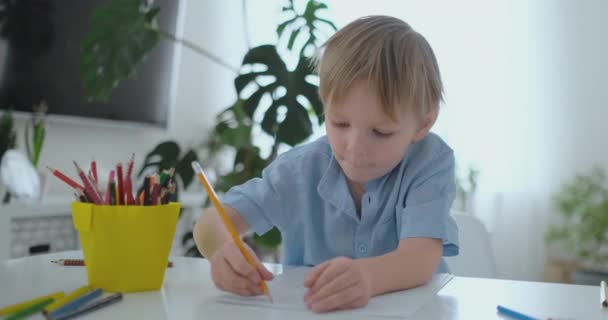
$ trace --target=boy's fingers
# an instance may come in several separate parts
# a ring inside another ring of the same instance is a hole
[[[309,298],[314,295],[315,295],[324,287],[334,279],[344,272],[343,265],[337,264],[330,264],[330,266],[325,268],[323,272],[318,276],[314,283],[310,288],[305,297],[305,298]]]
[[[315,267],[313,269],[307,276],[304,282],[304,286],[308,288],[312,288],[320,275],[326,270],[330,263],[329,262],[322,263],[322,264]]]
[[[347,273],[341,273],[336,277],[330,278],[330,280],[318,290],[314,293],[311,292],[311,295],[306,295],[305,302],[309,304],[314,303],[321,301],[330,296],[345,289],[350,287],[356,283],[356,280]]]
[[[226,279],[230,282],[227,286],[232,287],[246,288],[251,282],[251,280],[236,269],[232,263],[232,261],[228,259],[225,259],[226,266],[223,270],[224,274],[222,279]]]
[[[257,269],[250,265],[238,249],[233,251],[231,251],[230,255],[227,259],[233,270],[240,275],[247,278],[251,281],[255,283],[260,283],[261,279],[260,275]]]
[[[315,283],[311,288],[312,290],[316,290],[320,289],[320,287],[328,283],[333,279],[337,277],[342,273],[344,272],[344,270],[343,266],[336,264],[331,264],[331,267],[327,267],[318,277]]]
[[[258,295],[251,290],[252,289],[246,288],[231,288],[227,291],[229,291],[238,295],[243,296],[251,296]]]

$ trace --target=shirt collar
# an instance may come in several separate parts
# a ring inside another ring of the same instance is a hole
[[[333,155],[332,156],[326,169],[317,186],[317,191],[322,199],[328,202],[341,211],[356,211],[350,194],[346,180],[341,168]]]
[[[356,209],[348,187],[346,177],[334,156],[332,155],[329,163],[317,186],[317,191],[322,199],[328,202],[341,211],[352,212],[356,217]],[[375,195],[377,190],[382,184],[382,182],[390,172],[388,174],[365,183],[365,194],[372,195],[372,206],[377,198]]]

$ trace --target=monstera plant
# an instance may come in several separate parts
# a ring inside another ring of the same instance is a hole
[[[160,172],[174,168],[177,179],[181,181],[183,188],[187,188],[192,182],[195,174],[191,164],[194,161],[198,161],[197,154],[192,150],[188,150],[183,153],[183,156],[181,149],[177,143],[173,141],[167,141],[159,144],[150,152],[145,156],[144,163],[137,176],[140,177],[150,168],[156,172]],[[179,184],[177,184],[176,197],[179,197]]]
[[[279,39],[277,44],[266,44],[250,48],[243,58],[241,68],[235,71],[226,63],[206,50],[184,39],[180,39],[157,28],[154,22],[161,8],[143,5],[140,0],[110,0],[95,13],[91,22],[91,28],[82,46],[81,66],[85,90],[90,99],[105,99],[119,82],[134,73],[138,64],[160,39],[178,42],[197,53],[235,72],[234,86],[237,94],[236,101],[217,115],[216,121],[203,148],[203,164],[208,170],[217,170],[208,166],[213,157],[224,157],[226,150],[233,151],[232,171],[225,173],[216,171],[214,186],[218,192],[225,192],[232,186],[242,183],[261,174],[262,169],[275,159],[281,146],[294,146],[310,137],[315,127],[313,121],[318,125],[323,124],[322,105],[318,95],[318,87],[312,78],[316,77],[311,65],[311,58],[319,44],[336,30],[335,24],[319,15],[327,6],[320,1],[308,0],[303,10],[297,10],[292,0],[286,1],[282,9],[286,19],[279,24],[276,30]],[[263,157],[259,144],[251,133],[257,128],[272,138],[271,152]],[[281,241],[280,233],[274,229],[263,236],[255,238],[255,243],[267,247],[276,247]],[[287,55],[297,62],[292,69],[286,61]],[[163,157],[174,157],[164,151]],[[144,166],[150,165],[148,157]],[[183,240],[189,242],[190,234]],[[243,0],[244,9],[247,1]]]

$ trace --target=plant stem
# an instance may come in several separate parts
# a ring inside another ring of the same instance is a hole
[[[165,38],[176,42],[181,44],[197,53],[206,57],[236,74],[239,74],[239,69],[231,65],[220,58],[214,55],[208,51],[185,39],[181,39],[170,33],[166,32],[162,30],[156,29],[160,36]]]
[[[249,30],[248,25],[248,15],[246,3],[246,0],[242,0],[243,23],[244,29],[244,33],[245,39],[248,49],[251,49],[251,43],[248,30]]]

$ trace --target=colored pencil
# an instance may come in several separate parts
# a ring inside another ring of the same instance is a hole
[[[52,318],[57,318],[65,314],[70,313],[80,308],[91,301],[101,296],[103,293],[102,289],[96,289],[89,292],[67,303],[53,311],[47,314]]]
[[[31,305],[26,308],[20,310],[4,318],[4,320],[11,320],[24,319],[24,318],[42,310],[44,307],[52,303],[54,300],[53,298],[49,298],[45,300],[44,300],[33,305]]]
[[[123,297],[121,293],[115,293],[90,303],[70,312],[65,313],[53,318],[53,320],[65,320],[91,312],[110,305],[117,302],[121,301]]]
[[[85,194],[89,200],[96,204],[101,204],[101,200],[99,195],[98,195],[96,190],[91,183],[82,170],[76,162],[77,161],[73,161],[74,164],[76,168],[78,174],[82,181],[84,185],[84,190]]]
[[[111,181],[110,184],[110,205],[116,205],[117,203],[118,196],[118,192],[116,187],[116,183],[113,181]]]
[[[152,177],[149,176],[144,178],[143,192],[144,196],[143,197],[143,205],[149,205],[151,204],[150,193],[150,186],[152,178]]]
[[[540,320],[540,319],[529,316],[516,311],[510,309],[499,305],[500,306],[497,306],[497,313],[514,319],[521,320]]]
[[[52,260],[51,262],[59,265],[66,266],[85,266],[85,261],[82,259],[61,259],[57,260]],[[173,267],[173,262],[169,261],[167,265],[168,269],[169,268]]]
[[[126,204],[129,205],[133,205],[135,204],[135,200],[133,196],[132,189],[133,191],[132,185],[132,181],[130,176],[127,176],[125,180],[125,186]]]
[[[47,169],[51,171],[55,176],[67,184],[71,187],[78,190],[79,189],[81,190],[85,188],[67,176],[62,173],[58,170],[47,166]]]
[[[96,163],[94,157],[91,163],[91,170],[95,183],[98,183],[98,179]]]
[[[108,180],[108,184],[106,190],[105,199],[104,203],[109,205],[110,203],[111,205],[111,194],[110,185],[113,180],[114,180],[115,172],[114,170],[111,170],[109,174]]]
[[[75,299],[85,294],[90,291],[90,287],[88,286],[83,286],[73,291],[69,294],[60,299],[55,300],[54,302],[45,307],[43,311],[45,314],[53,311]]]
[[[12,314],[19,311],[47,300],[50,298],[55,299],[60,299],[65,295],[64,292],[56,292],[48,295],[42,296],[36,298],[0,308],[0,316],[6,316],[4,315]]]
[[[117,187],[118,185],[118,192],[117,205],[123,205],[124,203],[124,178],[123,174],[122,165],[121,163],[118,163],[116,167],[117,183],[118,181]]]
[[[133,168],[134,164],[134,154],[132,154],[131,158],[128,163],[127,169],[127,173],[126,177],[131,177],[132,175]]]
[[[156,181],[152,188],[151,197],[151,205],[155,205],[159,204],[159,200],[160,190],[161,189],[159,181]]]

